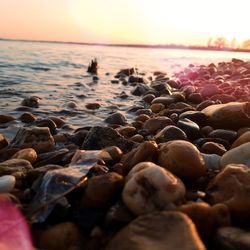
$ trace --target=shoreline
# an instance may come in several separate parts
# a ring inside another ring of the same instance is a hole
[[[211,47],[195,45],[191,46],[187,45],[171,45],[173,44],[167,45],[157,45],[151,44],[153,45],[139,44],[115,44],[97,43],[93,43],[75,42],[57,41],[37,40],[16,39],[0,38],[0,42],[3,41],[23,42],[38,43],[62,44],[75,45],[94,46],[115,47],[136,48],[158,49],[170,49],[187,50],[191,50],[212,51],[233,52],[246,53],[250,53],[250,49],[243,49],[226,47],[224,48],[220,48],[209,46]]]

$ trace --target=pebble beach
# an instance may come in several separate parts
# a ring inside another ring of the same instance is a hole
[[[50,85],[39,86],[45,91],[48,87],[48,94],[39,95],[37,91],[23,92],[17,91],[11,103],[9,98],[14,91],[9,88],[2,90],[0,121],[0,202],[4,205],[0,215],[4,230],[8,231],[16,215],[21,222],[13,229],[16,235],[22,232],[22,237],[11,243],[6,236],[6,242],[16,249],[73,250],[90,249],[125,250],[164,249],[168,250],[183,249],[187,250],[200,249],[250,249],[250,60],[233,58],[229,60],[212,62],[201,64],[190,62],[184,66],[175,66],[171,74],[163,69],[153,70],[132,66],[104,73],[108,92],[104,93],[101,74],[86,73],[87,65],[76,65],[75,77],[80,70],[90,84],[84,84],[79,80],[62,87],[56,80],[52,83],[58,91],[49,92]],[[79,94],[72,98],[71,87]],[[65,91],[69,98],[60,99],[60,94],[65,95]],[[103,99],[104,94],[108,96],[108,101]]]

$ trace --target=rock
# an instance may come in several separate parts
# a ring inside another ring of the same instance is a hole
[[[139,121],[144,122],[148,120],[149,119],[151,118],[147,115],[145,114],[140,114],[139,116],[135,118],[135,121]]]
[[[107,147],[103,150],[107,152],[108,152],[108,153],[111,157],[114,162],[119,162],[121,159],[123,155],[123,153],[119,147],[113,146],[109,146],[111,147]]]
[[[181,118],[183,119],[179,119],[179,121],[177,123],[177,127],[178,127],[183,131],[184,131],[187,136],[190,140],[193,140],[201,137],[200,129],[198,125],[194,122],[186,118]]]
[[[14,138],[11,143],[11,147],[24,148],[33,148],[38,153],[47,152],[52,151],[55,147],[54,139],[50,133],[49,128],[45,127],[40,128],[38,127],[32,127],[30,128],[23,128],[19,129],[19,130]]]
[[[131,126],[127,126],[125,127],[121,127],[116,129],[120,134],[126,137],[129,137],[133,136],[136,132],[136,128]]]
[[[199,93],[191,93],[188,97],[188,101],[189,101],[196,104],[202,103],[203,99],[202,95]]]
[[[136,148],[135,148],[128,153],[122,157],[121,162],[128,173],[136,164],[146,161],[151,161],[158,156],[158,148],[157,144],[153,141],[147,141],[142,143]]]
[[[62,119],[58,117],[50,116],[49,115],[48,119],[53,121],[56,125],[57,128],[61,128],[64,124],[65,126],[65,121]]]
[[[147,95],[143,96],[142,100],[148,104],[151,104],[152,100],[156,97],[155,96],[154,94],[145,94]]]
[[[204,85],[200,91],[200,92],[203,97],[204,98],[208,98],[210,97],[221,93],[221,91],[218,87],[217,85],[211,84],[206,84],[208,85]]]
[[[8,141],[6,139],[3,134],[0,134],[0,150],[4,148],[8,145]]]
[[[236,102],[237,100],[238,99],[234,97],[234,96],[226,94],[218,94],[213,96],[209,99],[216,101],[218,101],[218,99],[221,103],[225,104],[226,103],[232,102]]]
[[[26,112],[22,114],[19,118],[23,123],[30,123],[35,121],[36,119],[36,118],[32,113]]]
[[[149,130],[149,131],[151,134],[155,134],[158,130],[160,130],[169,125],[174,125],[173,121],[169,118],[165,117],[158,116],[160,117],[156,117],[148,119],[143,125],[143,128]]]
[[[182,202],[185,194],[185,187],[181,180],[177,178],[168,171],[162,168],[151,162],[142,162],[137,165],[131,170],[133,172],[132,177],[129,172],[130,177],[126,183],[122,193],[122,197],[124,202],[129,209],[136,215],[140,215],[148,213],[155,211],[171,209]],[[139,166],[139,171],[133,170],[138,168]]]
[[[160,103],[164,105],[165,106],[167,106],[175,102],[176,101],[174,97],[172,96],[166,96],[162,97],[156,97],[152,102],[152,104]]]
[[[111,83],[114,84],[119,84],[119,80],[111,80]]]
[[[239,228],[233,227],[222,227],[218,229],[217,229],[216,233],[215,238],[216,245],[218,249],[231,250],[236,250],[240,249],[249,250],[250,248],[250,232]]]
[[[21,103],[22,106],[25,106],[33,108],[38,108],[39,106],[40,99],[39,97],[31,96],[33,97],[28,97],[24,99]]]
[[[105,123],[106,122],[110,124],[125,125],[127,121],[126,120],[125,116],[122,114],[118,112],[117,112],[115,113],[114,113],[109,116],[105,119]]]
[[[207,187],[206,191],[209,203],[211,204],[224,203],[229,209],[233,218],[240,221],[245,223],[249,222],[250,218],[249,209],[250,211],[250,198],[249,194],[250,182],[250,169],[244,165],[238,164],[230,164],[225,167],[220,173],[211,180]]]
[[[0,177],[0,194],[3,193],[9,193],[14,189],[16,182],[16,180],[14,176],[10,175],[4,175]]]
[[[182,213],[178,212],[169,212],[163,211],[161,212],[157,212],[141,216],[134,220],[129,224],[117,233],[111,240],[108,245],[106,249],[109,250],[114,250],[118,249],[123,250],[131,249],[136,250],[163,250],[161,249],[170,250],[174,250],[178,249],[187,250],[204,250],[206,249],[204,245],[200,239],[195,227],[192,221],[187,216]]]
[[[215,103],[215,101],[210,100],[206,100],[197,105],[196,109],[197,111],[201,111],[209,106],[216,104]]]
[[[101,207],[109,204],[121,191],[124,183],[123,176],[113,172],[98,176],[94,176],[88,180],[88,182],[84,193],[81,199],[81,206],[84,207]]]
[[[211,131],[208,135],[208,137],[213,138],[220,138],[226,140],[231,144],[236,140],[237,136],[237,132],[233,131],[233,130],[218,129]]]
[[[249,142],[241,145],[226,152],[221,158],[220,164],[223,169],[226,165],[233,163],[236,164],[243,164],[248,166],[249,168],[250,166],[250,142]]]
[[[71,101],[66,104],[67,109],[77,109],[78,106],[76,102],[75,101]]]
[[[87,109],[92,109],[90,110],[98,109],[102,106],[98,103],[89,103],[85,105]]]
[[[241,145],[245,143],[246,143],[250,142],[250,131],[243,133],[240,137],[235,140],[231,147],[231,149],[232,149]]]
[[[96,57],[93,61],[92,59],[87,69],[87,72],[91,74],[97,74],[98,72],[98,63]]]
[[[0,115],[0,124],[3,123],[7,123],[12,121],[16,119],[15,118],[9,115]]]
[[[132,75],[130,77],[129,75],[128,82],[131,83],[144,83],[144,79],[141,77],[136,76]]]
[[[220,156],[221,156],[225,153],[227,152],[227,151],[223,145],[218,143],[212,142],[207,142],[203,144],[201,148],[201,152],[208,154],[216,154]]]
[[[56,131],[57,127],[54,121],[53,121],[49,119],[40,119],[42,120],[38,120],[34,121],[31,125],[33,126],[40,127],[48,127],[50,131],[50,132],[52,135],[56,134]]]
[[[82,244],[82,234],[76,225],[71,222],[65,222],[53,226],[49,228],[43,232],[39,235],[38,243],[38,247],[42,249],[51,250],[58,250],[65,249],[70,250],[79,249],[79,248]]]
[[[36,151],[32,148],[24,148],[26,149],[22,149],[16,153],[10,158],[13,159],[23,159],[29,161],[32,165],[37,159],[37,155]]]
[[[102,149],[109,146],[116,146],[120,148],[125,153],[129,151],[136,145],[135,143],[131,141],[126,139],[115,130],[111,128],[105,127],[96,126],[91,128],[84,141],[82,147],[84,149],[92,150],[97,149]]]
[[[131,91],[131,94],[137,96],[141,96],[148,92],[150,89],[147,85],[140,83]]]
[[[163,104],[159,103],[154,103],[156,104],[152,104],[150,107],[150,109],[151,109],[153,113],[158,113],[164,109],[165,107]]]
[[[179,117],[179,119],[183,119],[186,118],[196,123],[200,126],[204,126],[206,122],[206,115],[200,111],[188,111],[181,113]]]
[[[76,132],[70,136],[70,141],[76,145],[80,147],[81,147],[81,146],[83,143],[85,139],[88,134],[89,131],[87,130],[82,129],[84,130],[80,130]]]
[[[230,129],[238,129],[242,127],[248,126],[249,128],[250,124],[250,103],[248,102],[241,103],[239,102],[230,102],[232,103],[222,104],[212,105],[202,110],[203,113],[208,117],[207,121],[208,125],[209,125],[215,128]]]
[[[129,76],[134,74],[136,72],[135,69],[136,68],[126,68],[128,69],[123,69],[118,72],[118,75],[124,74],[125,76]]]
[[[220,165],[220,161],[221,157],[219,155],[215,154],[203,154],[205,153],[202,154],[205,164],[205,168],[208,170],[219,170],[221,169]]]
[[[174,140],[187,140],[187,136],[184,131],[177,127],[173,125],[169,125],[164,128],[155,135],[154,139],[157,143],[161,143]]]
[[[158,164],[171,172],[177,176],[182,179],[189,180],[193,180],[205,175],[205,164],[202,156],[198,149],[191,143],[187,141],[181,140],[176,140],[161,144],[160,147],[158,160]]]
[[[170,84],[169,86],[166,82],[158,81],[154,81],[156,82],[152,82],[150,86],[154,89],[162,94],[171,94],[171,89]]]
[[[138,134],[135,135],[130,138],[131,141],[135,142],[140,143],[144,141],[144,137],[142,135]]]

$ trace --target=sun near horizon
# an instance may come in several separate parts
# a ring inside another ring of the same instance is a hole
[[[250,22],[250,18],[249,13],[250,1],[246,0],[234,0],[230,1],[226,0],[177,0],[173,1],[167,0],[108,0],[104,1],[96,0],[27,0],[23,1],[17,0],[10,0],[6,1],[0,0],[0,8],[1,12],[0,19],[0,37],[14,39],[46,40],[59,41],[86,42],[109,43],[138,44],[169,44],[206,45],[210,38],[225,37],[228,41],[235,40],[239,43],[250,38],[250,32],[247,27]]]

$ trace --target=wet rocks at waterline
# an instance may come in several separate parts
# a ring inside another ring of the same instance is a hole
[[[232,62],[189,67],[175,75],[171,80],[165,72],[156,72],[148,79],[138,73],[138,69],[130,68],[122,70],[115,75],[116,83],[122,85],[136,96],[138,102],[127,111],[111,111],[101,124],[83,124],[77,128],[71,125],[65,117],[68,113],[76,115],[81,111],[81,107],[71,105],[71,110],[44,116],[37,114],[40,99],[28,98],[24,102],[18,118],[9,114],[0,115],[1,132],[0,137],[0,202],[6,199],[20,210],[30,226],[34,247],[51,250],[62,249],[132,249],[164,249],[168,250],[183,249],[250,249],[250,212],[250,168],[250,83],[249,79],[250,63],[239,60],[232,60]],[[93,102],[86,102],[84,107],[90,112],[102,112],[103,105]],[[15,127],[12,138],[6,132]]]

